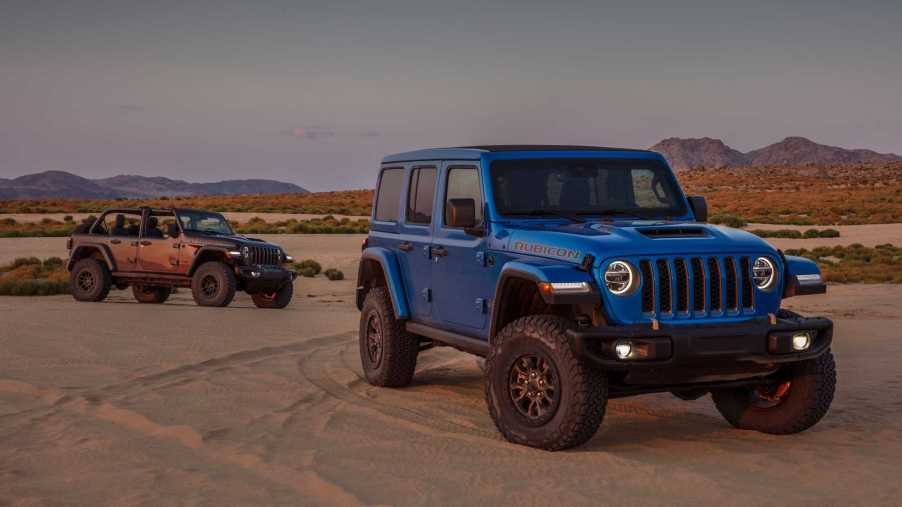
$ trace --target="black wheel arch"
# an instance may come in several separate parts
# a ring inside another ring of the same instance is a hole
[[[79,244],[72,252],[69,257],[67,264],[67,271],[71,271],[78,261],[85,258],[98,257],[103,261],[110,272],[116,271],[117,267],[114,259],[108,246],[104,244],[91,242]]]

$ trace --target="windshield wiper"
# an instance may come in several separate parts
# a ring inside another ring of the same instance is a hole
[[[576,223],[584,223],[587,221],[574,214],[555,210],[545,209],[533,209],[535,210],[521,211],[508,211],[504,214],[531,216],[538,216],[549,215],[564,218]]]

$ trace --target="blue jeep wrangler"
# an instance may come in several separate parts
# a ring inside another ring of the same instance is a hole
[[[817,265],[805,259],[785,255],[751,233],[706,224],[707,208],[704,198],[684,195],[663,156],[650,151],[576,146],[481,146],[413,151],[384,157],[373,209],[371,231],[364,245],[358,276],[357,305],[360,310],[360,353],[366,379],[374,385],[399,387],[411,383],[419,351],[444,344],[485,358],[485,394],[490,414],[500,432],[510,441],[553,451],[584,444],[597,431],[609,398],[665,391],[688,401],[710,393],[719,412],[735,427],[775,434],[799,433],[817,423],[829,409],[835,389],[835,365],[830,349],[833,325],[827,318],[805,318],[780,308],[782,298],[826,292]]]

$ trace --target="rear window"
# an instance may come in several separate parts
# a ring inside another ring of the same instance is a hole
[[[399,205],[402,188],[403,172],[403,168],[392,168],[383,170],[380,180],[376,203],[376,208],[375,219],[381,221],[398,221]]]
[[[411,177],[410,189],[408,195],[407,222],[411,223],[426,224],[431,223],[436,179],[436,169],[431,167],[425,167],[423,168],[417,168],[412,172]]]

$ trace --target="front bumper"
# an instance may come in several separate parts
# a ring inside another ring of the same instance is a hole
[[[298,276],[294,271],[274,266],[241,266],[236,269],[236,274],[243,289],[246,293],[274,292],[280,289],[287,283],[291,283]]]
[[[832,341],[833,322],[826,318],[779,318],[774,325],[767,316],[734,323],[698,324],[663,324],[655,331],[648,324],[575,329],[569,332],[574,349],[579,354],[610,372],[620,374],[619,381],[629,385],[671,385],[732,380],[766,375],[777,370],[781,364],[801,361],[817,357],[828,350]],[[649,359],[617,359],[613,352],[613,343],[619,340],[627,340],[650,350]],[[785,351],[786,336],[795,331],[812,331],[814,335],[808,349],[801,352],[772,352],[776,350]]]

